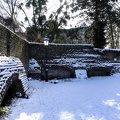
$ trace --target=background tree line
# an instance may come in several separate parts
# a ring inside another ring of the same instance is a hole
[[[25,1],[17,0],[1,0],[0,3],[0,10],[1,22],[15,32],[17,31],[21,31],[21,26],[24,26],[24,23],[19,23],[17,19],[19,12],[23,12],[25,16],[25,20],[28,24],[28,28],[27,26],[26,31],[27,39],[30,41],[35,41],[42,42],[42,36],[43,38],[46,34],[49,35],[50,41],[51,42],[53,41],[59,43],[69,43],[65,41],[67,40],[70,41],[70,38],[66,37],[71,35],[71,42],[72,40],[72,36],[71,32],[65,31],[63,27],[67,25],[67,23],[71,18],[70,9],[72,13],[76,13],[76,16],[73,16],[73,18],[77,17],[77,19],[84,18],[84,22],[85,21],[91,24],[89,26],[85,31],[85,41],[87,41],[87,43],[92,43],[95,47],[99,48],[103,48],[107,45],[108,45],[112,48],[119,48],[120,36],[120,4],[118,0],[73,0],[71,3],[66,0],[59,0],[60,4],[57,10],[52,12],[47,20],[47,17],[46,19],[47,11],[47,0],[23,0]],[[25,6],[28,9],[32,9],[32,23],[31,21],[27,15],[25,10]],[[78,32],[76,37],[79,39],[81,34]],[[73,29],[77,29],[79,28],[75,28]]]

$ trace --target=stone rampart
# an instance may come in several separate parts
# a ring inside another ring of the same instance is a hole
[[[19,58],[22,62],[25,68],[27,74],[29,65],[29,59],[34,58],[40,64],[42,61],[44,64],[46,57],[46,49],[43,43],[37,43],[33,42],[31,43],[23,39],[16,34],[11,31],[1,24],[0,25],[0,55],[3,56],[1,55],[9,56],[13,56]],[[55,58],[61,58],[64,54],[68,54],[73,52],[71,51],[79,51],[89,53],[96,54],[96,52],[107,59],[115,62],[118,61],[120,62],[120,50],[106,50],[94,49],[92,45],[88,44],[56,44],[50,43],[48,47],[47,48],[47,59],[51,60]]]
[[[62,55],[68,53],[73,51],[71,50],[78,51],[83,51],[83,49],[86,49],[93,50],[93,46],[90,44],[83,45],[81,44],[55,44],[51,43],[51,45],[50,43],[48,47],[47,45],[47,55],[48,59],[58,58],[62,56]],[[37,60],[43,60],[45,59],[46,49],[44,45],[43,44],[35,43],[30,43],[29,46],[29,54],[30,58],[33,58]]]
[[[1,24],[0,25],[0,55],[3,56],[5,56],[3,55],[10,57],[8,56],[13,56],[19,58],[20,58],[20,59],[24,65],[24,66],[26,70],[27,73],[28,69],[28,63],[29,57],[28,50],[29,52],[28,47],[28,43],[27,41],[23,39],[19,36],[11,31]]]

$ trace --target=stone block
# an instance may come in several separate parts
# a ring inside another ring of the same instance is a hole
[[[74,69],[69,67],[70,66],[60,65],[50,65],[52,66],[48,66],[48,79],[60,79],[71,78],[75,78],[75,70]],[[43,79],[43,81],[46,77],[46,73],[44,68],[41,73],[41,79]]]
[[[88,77],[97,76],[110,76],[112,72],[112,68],[114,67],[110,66],[104,67],[99,66],[97,67],[91,67],[87,69],[87,75]]]

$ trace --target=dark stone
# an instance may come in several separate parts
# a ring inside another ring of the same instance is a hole
[[[79,51],[77,50],[81,51],[84,51],[84,49],[89,49],[91,51],[93,50],[93,46],[88,44],[89,45],[82,45],[78,44],[74,45],[60,44],[52,44],[52,43],[47,47],[48,57],[47,55],[48,59],[53,59],[59,56],[59,57],[63,55],[63,54],[70,53],[74,51]],[[45,58],[45,50],[46,50],[44,45],[42,44],[38,44],[32,43],[30,44],[29,45],[29,54],[30,58],[33,58],[37,60],[44,60]]]
[[[75,78],[75,70],[72,68],[68,66],[63,65],[59,66],[61,65],[51,65],[53,66],[49,66],[48,69],[48,79],[60,79],[71,78]],[[42,81],[43,80],[46,78],[45,69],[44,69],[41,74],[42,74],[41,77]]]
[[[34,79],[41,79],[41,73],[28,73],[28,77],[30,77]]]
[[[112,72],[112,68],[114,68],[112,66],[102,67],[99,66],[95,67],[91,67],[87,69],[87,75],[88,77],[97,76],[110,76]]]
[[[27,96],[24,91],[22,83],[20,79],[19,80],[19,76],[18,73],[13,73],[15,74],[12,74],[9,78],[6,83],[6,87],[5,85],[1,93],[2,97],[0,101],[0,106],[4,105],[5,103],[9,103],[8,100],[10,100],[14,97],[16,96],[17,97],[21,97],[26,98]]]

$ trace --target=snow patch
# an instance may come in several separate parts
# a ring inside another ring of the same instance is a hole
[[[87,78],[87,75],[86,70],[81,70],[77,69],[79,70],[75,70],[76,78],[78,79],[82,79],[80,80],[85,79]]]
[[[41,67],[38,63],[34,58],[33,58],[29,60],[29,72],[32,73],[41,73]]]

